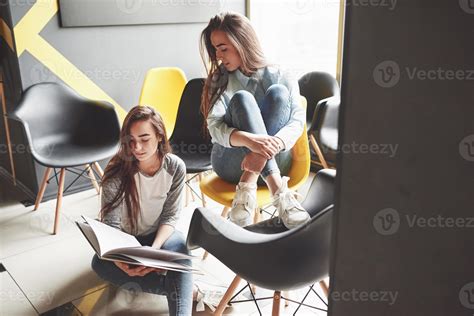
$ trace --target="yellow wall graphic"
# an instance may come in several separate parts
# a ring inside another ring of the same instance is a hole
[[[38,0],[18,23],[14,29],[15,39],[18,58],[26,50],[38,60],[53,73],[81,95],[91,99],[107,101],[113,104],[121,121],[125,118],[126,112],[119,104],[59,52],[40,36],[40,32],[46,25],[58,12],[58,4],[56,0]],[[74,76],[66,75],[68,74],[74,74]]]

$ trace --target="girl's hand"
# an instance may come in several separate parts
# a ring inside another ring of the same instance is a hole
[[[241,165],[241,169],[245,171],[257,173],[260,173],[263,169],[267,161],[267,159],[263,156],[259,154],[252,152],[251,152],[246,155],[242,161]]]
[[[144,276],[151,272],[155,271],[158,272],[162,272],[165,270],[156,268],[141,266],[137,266],[130,268],[129,264],[128,264],[122,262],[114,261],[115,265],[118,267],[128,275],[132,277],[137,276]]]
[[[280,146],[281,141],[277,137],[265,135],[248,134],[248,140],[246,146],[253,152],[261,155],[267,159],[270,159],[277,154],[280,150]]]

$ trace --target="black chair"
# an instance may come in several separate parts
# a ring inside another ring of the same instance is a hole
[[[332,139],[328,139],[328,142],[321,146],[321,144],[315,135],[317,135],[325,122],[323,110],[328,99],[333,97],[339,100],[340,93],[338,84],[334,77],[327,73],[314,71],[306,74],[299,79],[300,94],[304,96],[307,100],[307,111],[306,115],[308,130],[308,134],[311,146],[318,160],[312,160],[313,164],[320,165],[324,168],[331,168],[335,166],[335,149],[333,151],[332,143]],[[334,148],[337,148],[337,138],[336,141],[336,145]],[[330,157],[325,157],[327,153]]]
[[[95,168],[98,175],[102,178],[103,172],[97,161],[109,158],[117,152],[120,132],[119,120],[113,106],[109,103],[86,99],[67,86],[55,83],[41,83],[29,87],[24,93],[18,105],[7,117],[18,121],[22,124],[30,146],[32,155],[35,160],[46,168],[36,199],[34,210],[38,209],[43,197],[48,181],[57,175],[55,168],[60,168],[59,177],[56,210],[53,234],[56,234],[63,193],[65,173],[66,169],[82,176],[87,171],[95,188],[99,193],[99,187],[95,178],[91,165]],[[75,171],[76,167],[85,165],[86,168],[79,173]],[[49,178],[53,168],[55,175]],[[65,191],[78,179],[76,179]]]
[[[221,315],[239,283],[241,278],[252,284],[275,291],[274,297],[254,299],[255,302],[262,299],[274,299],[273,306],[274,315],[278,315],[281,292],[299,288],[319,281],[327,295],[328,288],[323,281],[329,274],[329,260],[331,244],[332,217],[333,211],[335,170],[326,169],[318,172],[310,187],[307,197],[302,204],[311,215],[311,221],[307,224],[288,231],[277,217],[253,225],[242,228],[203,208],[196,209],[191,220],[187,243],[189,249],[204,248],[237,274],[221,301],[214,315]],[[283,299],[293,301],[288,298]]]
[[[340,96],[335,96],[323,100],[319,102],[316,110],[317,116],[314,120],[313,128],[309,132],[309,140],[318,157],[318,161],[311,161],[314,163],[319,165],[323,168],[336,168],[336,158],[338,147],[338,125],[340,102]]]
[[[205,136],[202,128],[204,119],[200,111],[200,106],[201,96],[204,85],[204,79],[200,78],[196,78],[189,81],[186,85],[180,100],[175,127],[170,138],[170,142],[174,153],[182,159],[186,165],[187,178],[186,182],[187,186],[187,205],[189,201],[189,194],[195,194],[199,196],[194,190],[190,183],[196,176],[201,180],[202,173],[212,169],[211,161],[210,157],[212,149],[212,144],[210,138]],[[204,206],[206,206],[204,197],[201,193],[201,198]]]

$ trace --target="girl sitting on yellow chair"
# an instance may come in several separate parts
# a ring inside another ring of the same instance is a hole
[[[267,63],[254,30],[247,18],[237,13],[221,13],[212,18],[201,34],[201,52],[205,66],[210,65],[201,100],[201,111],[206,119],[205,123],[214,144],[211,159],[213,169],[222,179],[237,184],[236,192],[229,215],[230,220],[240,226],[251,225],[253,213],[257,205],[256,194],[258,177],[262,176],[272,195],[272,200],[284,225],[288,228],[293,228],[307,222],[310,217],[297,200],[296,193],[288,188],[288,177],[282,176],[287,174],[291,166],[292,159],[290,151],[303,131],[305,119],[305,110],[299,106],[299,89],[296,82],[292,82],[277,68]]]

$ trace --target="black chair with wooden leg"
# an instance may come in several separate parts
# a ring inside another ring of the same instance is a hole
[[[113,106],[106,102],[90,100],[83,97],[67,86],[55,83],[41,83],[29,87],[24,93],[19,103],[13,111],[8,114],[9,118],[19,121],[23,126],[34,160],[46,168],[36,199],[34,210],[38,209],[43,197],[52,170],[54,170],[54,177],[58,176],[55,168],[60,169],[59,174],[56,210],[54,224],[53,235],[57,232],[65,179],[65,171],[68,170],[81,176],[87,172],[95,189],[99,192],[99,187],[93,171],[94,168],[99,177],[103,177],[103,171],[97,162],[109,158],[117,152],[120,132],[120,126],[118,118]],[[80,166],[86,167],[81,171],[75,171]]]
[[[191,186],[190,182],[197,177],[200,182],[203,173],[212,169],[211,158],[212,144],[210,138],[205,135],[203,129],[203,124],[204,118],[200,111],[201,96],[204,85],[204,78],[197,78],[188,81],[183,91],[180,101],[175,126],[170,141],[174,153],[178,156],[185,162],[187,175],[186,186],[186,204],[188,204],[190,196],[198,195]],[[205,196],[201,194],[202,205],[206,206]]]
[[[326,143],[321,144],[321,142],[318,138],[318,133],[324,123],[325,125],[324,112],[325,106],[329,98],[336,97],[338,101],[340,93],[338,84],[335,78],[331,75],[325,72],[313,71],[302,76],[298,81],[300,90],[300,94],[304,96],[307,100],[307,111],[306,116],[308,131],[308,135],[312,149],[318,160],[312,160],[313,165],[318,165],[324,168],[335,168],[335,160],[333,160],[335,149],[332,148],[332,141],[330,140]],[[337,148],[337,139],[336,146]]]
[[[329,261],[331,244],[334,193],[335,170],[324,169],[318,172],[311,185],[306,198],[302,204],[311,216],[311,220],[305,225],[289,230],[276,217],[253,225],[242,228],[203,208],[196,209],[192,218],[188,234],[187,244],[189,249],[204,248],[237,274],[216,310],[215,315],[221,315],[242,279],[254,285],[275,291],[273,297],[255,299],[255,302],[264,299],[273,299],[273,315],[279,315],[279,306],[281,299],[292,301],[288,298],[282,297],[281,292],[297,289],[318,282],[327,294],[327,286],[323,281],[329,274]],[[310,307],[321,310],[325,308]]]
[[[323,100],[319,102],[315,113],[315,117],[313,121],[312,128],[308,132],[310,143],[318,158],[318,161],[313,161],[311,162],[317,164],[324,168],[336,168],[336,157],[338,149],[338,123],[340,103],[340,96],[335,96]]]

